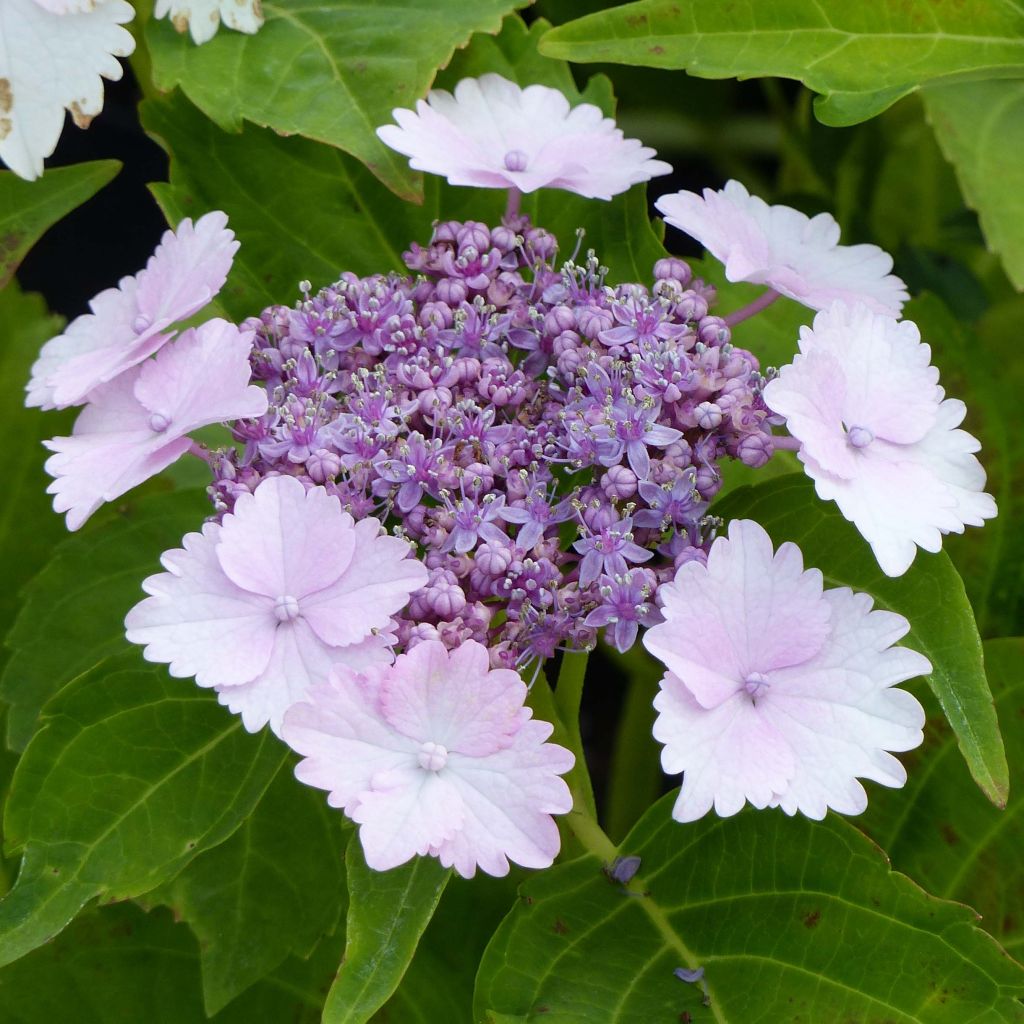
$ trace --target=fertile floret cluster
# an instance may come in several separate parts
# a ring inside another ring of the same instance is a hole
[[[495,665],[515,666],[561,649],[588,649],[600,627],[621,651],[633,645],[639,627],[658,621],[653,592],[687,560],[704,560],[715,529],[704,513],[720,485],[719,460],[729,455],[757,467],[773,453],[767,411],[760,398],[764,382],[756,357],[732,344],[726,322],[708,312],[715,293],[681,259],[658,260],[651,284],[609,285],[595,255],[559,265],[555,238],[518,216],[494,228],[473,221],[440,223],[427,248],[414,244],[405,256],[410,275],[348,275],[290,308],[276,305],[242,327],[254,329],[253,376],[264,383],[271,403],[265,415],[233,424],[243,449],[220,456],[212,493],[220,514],[267,476],[286,474],[333,493],[358,520],[373,514],[419,546],[431,575],[399,621],[398,636],[406,650],[429,638],[453,648],[471,638],[489,646]]]

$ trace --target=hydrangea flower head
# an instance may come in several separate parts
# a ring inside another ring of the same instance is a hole
[[[389,649],[391,617],[426,580],[426,569],[411,557],[408,543],[380,534],[380,522],[369,517],[356,523],[322,487],[307,489],[293,477],[271,477],[236,502],[234,513],[185,537],[183,548],[166,552],[161,559],[166,571],[148,578],[142,585],[149,596],[130,611],[125,621],[128,641],[145,645],[146,660],[168,663],[174,677],[194,676],[200,686],[217,688],[221,702],[240,715],[251,733],[268,723],[277,734],[285,710],[339,663],[361,668],[392,660]]]
[[[910,567],[918,547],[934,552],[940,550],[943,534],[963,531],[966,525],[979,525],[996,514],[994,498],[983,492],[986,474],[974,453],[981,447],[973,436],[959,428],[967,410],[961,401],[945,398],[930,353],[914,322],[894,320],[864,308],[837,305],[816,315],[812,328],[801,328],[800,353],[764,390],[764,401],[773,411],[785,417],[791,434],[801,442],[799,456],[821,499],[834,501],[869,543],[884,573],[898,577]]]
[[[643,644],[669,668],[654,703],[658,713],[653,736],[663,744],[662,761],[665,771],[685,775],[673,815],[678,821],[693,821],[713,809],[721,816],[733,815],[747,802],[758,808],[773,806],[821,820],[829,807],[846,815],[863,812],[867,799],[860,777],[896,788],[906,783],[905,769],[890,752],[911,750],[922,742],[923,710],[915,697],[893,685],[931,671],[931,664],[919,653],[892,645],[910,629],[905,618],[889,611],[873,610],[871,598],[844,588],[823,591],[821,572],[804,569],[799,548],[786,542],[775,553],[767,533],[753,521],[737,520],[713,543],[706,565],[694,560],[681,565],[674,580],[658,589],[665,621],[647,631]]]
[[[92,312],[75,318],[63,334],[46,342],[32,370],[26,405],[57,408],[83,403],[94,389],[148,358],[171,338],[170,326],[198,312],[218,293],[227,278],[238,244],[223,212],[214,211],[194,222],[186,218],[175,231],[167,230],[143,272],[123,279],[117,288],[106,289],[89,302]]]
[[[44,443],[54,454],[45,462],[46,471],[55,477],[47,491],[55,495],[54,510],[67,513],[67,528],[77,530],[101,504],[115,499],[173,463],[191,447],[190,431],[240,416],[261,415],[268,408],[265,390],[250,384],[249,357],[253,335],[216,318],[184,334],[176,343],[164,347],[155,359],[142,363],[92,392],[92,399],[76,420],[71,437],[58,437]]]
[[[417,855],[432,855],[467,878],[479,868],[490,875],[506,875],[511,861],[529,868],[549,867],[559,849],[559,833],[551,815],[569,812],[573,803],[566,783],[560,778],[575,762],[569,750],[547,742],[553,726],[534,719],[524,703],[528,690],[517,673],[506,669],[490,669],[487,649],[471,639],[450,651],[439,641],[426,640],[390,665],[359,671],[338,665],[325,683],[312,687],[306,700],[286,713],[282,737],[305,758],[295,769],[300,781],[329,791],[329,804],[343,809],[357,824],[368,866],[387,871]]]
[[[229,28],[248,34],[254,34],[262,25],[264,20],[259,0],[155,0],[154,17],[158,18],[169,17],[178,32],[189,30],[194,43],[201,45],[213,37],[222,23]]]
[[[759,283],[818,311],[837,301],[848,304],[862,302],[876,312],[899,316],[908,295],[903,281],[890,273],[894,261],[882,249],[872,244],[839,245],[840,227],[829,213],[821,213],[812,218],[786,205],[771,205],[749,193],[741,183],[731,179],[720,192],[706,188],[702,195],[686,191],[660,197],[655,205],[667,222],[698,240],[724,266],[728,281]]]
[[[0,158],[17,174],[26,179],[37,179],[43,172],[43,160],[54,152],[69,110],[77,126],[85,128],[103,107],[103,79],[120,80],[123,71],[117,57],[128,56],[134,49],[134,38],[123,26],[135,16],[132,5],[125,0],[5,0],[0,5]]]
[[[517,189],[525,194],[544,187],[562,188],[590,198],[608,199],[635,184],[671,171],[669,164],[653,159],[655,153],[637,140],[624,138],[622,131],[594,105],[585,103],[572,107],[560,91],[540,84],[522,87],[495,73],[460,80],[453,93],[433,89],[425,101],[418,101],[416,110],[397,109],[392,112],[397,124],[377,128],[377,134],[388,146],[409,157],[412,168],[444,176],[453,185]]]

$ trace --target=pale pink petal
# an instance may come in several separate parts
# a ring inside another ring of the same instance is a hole
[[[354,547],[351,559],[336,579],[302,600],[302,614],[325,643],[340,645],[357,642],[375,628],[380,628],[407,604],[411,595],[427,583],[428,572],[422,563],[411,557],[412,549],[406,541],[382,534],[379,520],[367,518],[354,524]]]
[[[416,765],[384,772],[375,777],[373,789],[362,792],[351,812],[352,820],[360,824],[359,835],[367,865],[376,870],[390,870],[417,855],[426,855],[460,831],[464,820],[463,801],[452,785],[452,781],[436,773],[423,771]]]
[[[121,26],[133,19],[135,11],[127,0],[107,0],[84,7],[81,2],[36,2],[32,0],[1,0],[0,5],[0,80],[5,86],[0,104],[0,158],[15,174],[31,180],[43,174],[43,160],[54,152],[69,110],[78,126],[85,128],[102,109],[104,96],[103,78],[116,81],[122,77],[122,67],[117,58],[132,54],[135,44],[131,33]]]
[[[341,666],[357,672],[389,664],[393,659],[387,634],[369,637],[362,642],[342,648],[328,647],[319,640],[301,618],[292,622],[275,623],[274,642],[272,652],[264,670],[254,678],[240,685],[219,685],[218,700],[234,713],[240,714],[247,732],[256,732],[268,723],[275,734],[280,736],[285,713],[295,703],[306,700],[312,687],[325,681],[333,667]]]
[[[173,677],[195,676],[199,686],[237,685],[256,678],[266,668],[273,649],[277,623],[269,601],[240,589],[225,577],[217,561],[215,549],[221,527],[208,522],[201,533],[186,534],[182,548],[165,552],[161,560],[167,571],[147,578],[142,585],[148,596],[128,613],[125,622],[127,640],[145,646],[144,657],[150,661],[167,663]]]
[[[824,309],[837,302],[847,305],[863,303],[876,312],[898,316],[908,296],[904,283],[890,273],[893,259],[875,245],[840,246],[838,226],[830,215],[823,213],[811,218],[785,205],[771,205],[752,195],[738,181],[729,181],[721,192],[705,188],[702,196],[687,191],[661,197],[655,204],[667,222],[697,239],[713,256],[725,265],[728,280],[764,284],[814,309]]]
[[[420,644],[405,655],[381,685],[380,700],[382,713],[393,728],[409,737],[441,743],[448,751],[479,757],[494,753],[510,744],[524,721],[527,688],[517,673],[509,670],[490,670],[488,648],[470,639],[449,653],[441,644]]]
[[[228,216],[219,210],[206,214],[194,223],[186,217],[174,231],[166,231],[144,270],[137,275],[137,297],[139,313],[153,324],[161,322],[169,324],[186,319],[206,305],[223,287],[239,245],[233,232],[227,228]]]
[[[595,106],[583,103],[571,109],[562,92],[539,84],[523,88],[499,75],[492,73],[459,81],[453,95],[442,90],[432,90],[425,101],[418,101],[416,111],[397,109],[392,112],[397,124],[377,128],[377,134],[388,146],[409,157],[412,168],[444,176],[451,184],[498,188],[515,188],[527,193],[543,187],[559,187],[588,197],[608,199],[637,183],[671,171],[670,165],[653,159],[654,151],[628,138]]]
[[[749,520],[732,521],[727,539],[721,536],[713,545],[706,566],[694,561],[681,566],[674,580],[658,590],[665,622],[648,629],[643,644],[685,682],[701,706],[714,708],[742,686],[750,673],[801,663],[819,650],[828,632],[828,606],[821,602],[822,580],[816,569],[805,573],[799,549],[786,543],[774,554],[770,539],[762,528]]]

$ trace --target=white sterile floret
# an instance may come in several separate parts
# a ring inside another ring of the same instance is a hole
[[[908,296],[903,280],[891,274],[893,259],[875,244],[839,245],[840,227],[831,215],[823,212],[811,218],[786,205],[771,205],[749,193],[741,183],[731,179],[720,192],[705,188],[702,195],[686,191],[661,197],[655,204],[667,222],[698,240],[724,266],[728,281],[761,283],[813,309],[823,309],[835,302],[866,304],[876,312],[898,316]]]
[[[68,110],[79,127],[86,127],[103,107],[103,79],[120,80],[123,70],[117,58],[133,53],[134,39],[122,26],[134,17],[133,7],[124,0],[1,0],[0,5],[0,159],[19,176],[32,180],[42,175],[44,159],[54,153]]]
[[[863,306],[850,308],[838,304],[816,316],[812,328],[801,328],[800,353],[764,390],[764,400],[772,411],[786,418],[789,431],[801,444],[799,456],[821,499],[832,500],[867,540],[885,574],[899,577],[909,568],[919,547],[932,552],[940,551],[943,534],[962,531],[997,515],[994,499],[983,491],[986,473],[975,455],[980,443],[970,434],[958,428],[967,410],[961,401],[945,398],[927,345],[921,342],[917,325],[873,313]]]
[[[397,124],[377,128],[377,134],[388,146],[409,157],[412,168],[446,177],[450,184],[491,188],[514,188],[526,194],[544,187],[565,189],[590,198],[609,199],[637,183],[672,171],[669,164],[653,159],[655,151],[629,138],[596,106],[585,103],[573,107],[559,90],[536,84],[524,88],[494,73],[459,81],[453,93],[433,89],[425,101],[417,101],[416,111],[397,109],[392,112]]]
[[[254,34],[262,25],[264,20],[259,0],[157,0],[153,15],[158,18],[169,17],[177,30],[182,33],[188,30],[195,44],[203,44],[215,35],[221,22],[229,28],[248,34]]]

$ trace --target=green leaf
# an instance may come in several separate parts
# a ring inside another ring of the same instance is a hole
[[[293,954],[307,958],[324,935],[335,930],[345,903],[344,850],[338,812],[327,807],[322,794],[296,782],[290,760],[284,764],[256,807],[229,839],[200,856],[166,886],[146,896],[146,904],[163,903],[173,908],[177,918],[187,921],[200,940],[205,1010],[211,1016]]]
[[[979,457],[990,474],[986,489],[996,497],[999,514],[982,529],[968,528],[963,535],[951,535],[944,544],[964,580],[982,637],[1012,635],[1024,628],[1024,478],[1024,436],[1019,428],[1020,395],[1024,392],[1024,362],[1019,357],[1024,301],[1021,297],[991,308],[970,333],[938,298],[924,294],[907,304],[903,315],[919,324],[923,339],[931,345],[948,395],[965,400],[969,414],[964,426],[983,444]]]
[[[898,579],[884,576],[866,543],[833,505],[817,499],[812,482],[797,474],[735,491],[713,510],[727,520],[747,517],[761,523],[777,545],[788,540],[800,546],[806,566],[820,568],[828,586],[845,586],[871,594],[877,606],[902,614],[910,621],[911,629],[902,643],[923,653],[932,662],[933,672],[927,679],[957,737],[960,749],[976,782],[993,803],[1004,807],[1009,787],[1008,771],[992,698],[984,672],[980,639],[963,583],[945,552],[934,554],[919,552],[910,570]]]
[[[159,554],[179,544],[184,533],[199,529],[209,507],[202,492],[186,491],[133,499],[118,507],[113,518],[66,537],[44,569],[25,588],[19,613],[6,642],[12,653],[0,681],[0,697],[11,705],[7,725],[7,744],[18,751],[24,748],[33,733],[41,707],[67,682],[100,664],[105,658],[128,649],[123,624],[125,613],[145,596],[140,588],[143,578],[159,569]],[[62,520],[50,513],[40,514],[41,534],[51,535],[54,521],[63,530]],[[16,542],[28,545],[25,529],[16,530]]]
[[[520,899],[489,945],[478,974],[475,1009],[477,1020],[528,1019],[553,1024],[638,1024],[689,1019],[696,1023],[749,1024],[754,1021],[883,1021],[901,1024],[960,1024],[964,1021],[1022,1021],[1024,1011],[1015,998],[1024,991],[1024,969],[1010,960],[989,936],[977,929],[970,909],[936,899],[890,868],[879,850],[847,822],[832,816],[822,822],[786,818],[778,811],[748,811],[728,820],[709,816],[685,827],[669,818],[674,793],[653,806],[618,849],[641,858],[641,871],[627,891],[607,878],[598,859],[591,855],[531,877],[520,889]],[[704,982],[689,985],[673,975],[675,968],[705,968]]]
[[[348,845],[346,857],[349,896],[345,957],[324,1006],[323,1024],[366,1024],[394,993],[416,951],[420,938],[431,919],[451,874],[435,858],[418,857],[406,864],[386,872],[373,871],[366,865],[359,840],[354,836]]]
[[[103,160],[66,167],[49,169],[44,177],[34,182],[25,181],[10,171],[0,170],[0,290],[7,284],[30,249],[51,226],[94,195],[117,175],[121,167],[120,161]]]
[[[185,924],[176,924],[165,909],[146,914],[129,902],[85,913],[60,936],[24,958],[0,970],[0,1016],[6,1024],[50,1024],[73,1021],[77,1024],[198,1024],[206,1019],[202,1006],[197,942]],[[319,1024],[323,990],[329,978],[336,951],[327,943],[308,963],[294,958],[212,1019],[213,1024],[246,1024],[287,1021],[291,1024]]]
[[[956,754],[954,739],[941,717],[930,719],[924,747],[903,758],[908,761],[909,782],[903,791],[876,792],[859,825],[887,851],[894,865],[937,895],[969,904],[981,914],[982,925],[1019,959],[1024,945],[1024,814],[1024,794],[1013,792],[1005,810],[997,810],[981,798]],[[1001,722],[1009,760],[1019,779],[1024,763],[1024,638],[994,640],[985,644],[985,661]]]
[[[0,290],[0,429],[5,437],[18,440],[0,448],[0,477],[4,482],[4,498],[0,511],[0,563],[3,567],[4,584],[0,594],[0,635],[5,634],[21,604],[20,592],[26,583],[48,559],[55,545],[66,533],[62,519],[51,512],[51,498],[45,493],[49,478],[42,469],[46,454],[41,442],[45,438],[70,431],[72,416],[68,413],[47,413],[24,407],[24,388],[41,343],[62,331],[63,319],[48,313],[40,296],[23,294],[14,283]],[[0,665],[6,658],[0,651]]]
[[[141,895],[170,878],[198,854],[227,839],[252,810],[284,760],[287,750],[270,732],[248,736],[238,718],[227,714],[210,691],[203,691],[188,680],[171,679],[164,668],[145,665],[133,650],[70,682],[47,707],[39,729],[16,767],[5,813],[4,834],[10,847],[25,849],[17,883],[0,903],[0,965],[9,963],[53,937],[93,898],[121,899]]]
[[[815,105],[818,118],[829,125],[848,125],[870,118],[926,82],[951,77],[1018,75],[1024,72],[1024,43],[1019,10],[1014,3],[992,3],[987,0],[911,0],[896,6],[889,0],[781,0],[768,4],[745,0],[645,0],[589,15],[552,30],[541,43],[542,53],[576,62],[613,62],[687,71],[702,78],[774,76],[797,79],[822,96]]]
[[[427,93],[436,72],[474,32],[497,32],[504,17],[526,0],[391,0],[387,3],[346,0],[277,0],[262,3],[266,22],[255,36],[225,31],[198,48],[164,20],[151,20],[145,31],[156,85],[165,92],[178,84],[201,109],[228,130],[238,130],[244,120],[288,135],[297,134],[338,147],[364,163],[379,179],[404,198],[418,200],[422,193],[421,177],[409,169],[407,158],[385,146],[375,135],[375,128],[390,122],[393,107],[410,108]]]
[[[1024,80],[994,80],[929,87],[923,91],[926,113],[946,158],[954,165],[966,202],[978,212],[989,249],[1001,256],[1008,276],[1018,289],[1024,289],[1024,170],[1020,158],[1024,145]]]

